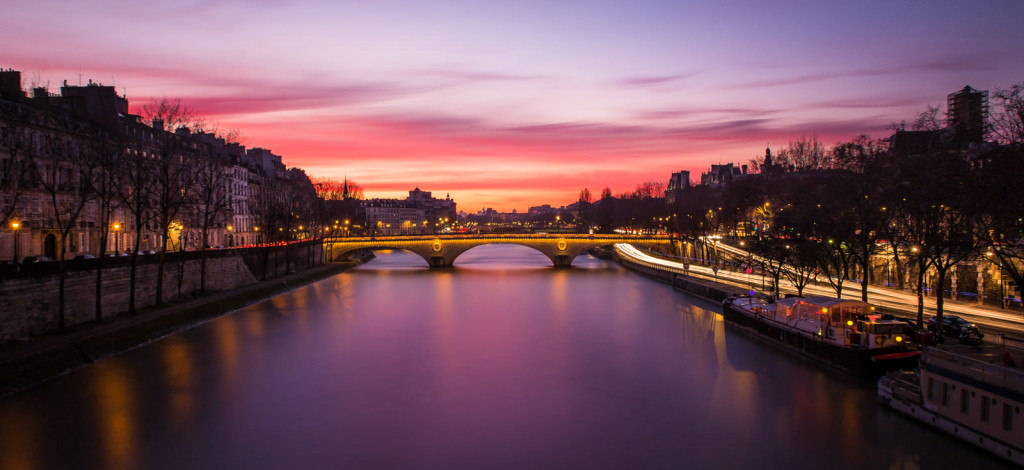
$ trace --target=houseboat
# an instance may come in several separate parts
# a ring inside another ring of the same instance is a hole
[[[1024,369],[1018,366],[1008,351],[992,352],[985,350],[1000,347],[970,348],[962,346],[941,347],[927,347],[920,360],[920,369],[911,371],[892,371],[878,380],[878,399],[882,404],[1020,465],[1024,467],[1024,417],[1020,414],[1024,405]]]
[[[876,313],[874,307],[863,301],[823,297],[789,298],[773,301],[758,297],[739,296],[726,299],[723,303],[723,314],[726,321],[796,352],[859,375],[876,377],[890,370],[915,367],[921,352],[919,346],[911,341],[906,322]]]

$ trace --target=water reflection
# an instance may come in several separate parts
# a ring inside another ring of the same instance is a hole
[[[137,468],[136,455],[139,445],[135,440],[140,426],[136,409],[137,390],[135,390],[133,381],[127,370],[114,361],[103,361],[94,365],[92,372],[96,375],[93,382],[97,416],[99,420],[95,435],[101,437],[103,467],[115,470]]]
[[[4,468],[663,468],[1009,468],[1006,464],[877,406],[870,384],[851,381],[745,335],[722,323],[716,307],[588,256],[577,258],[574,269],[553,269],[546,257],[526,247],[480,247],[462,254],[452,270],[430,271],[420,257],[402,251],[378,253],[378,259],[353,271],[286,294],[82,370],[23,394],[0,401],[0,466]]]

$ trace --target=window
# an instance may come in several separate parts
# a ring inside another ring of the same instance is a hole
[[[1003,423],[1002,427],[1004,431],[1012,431],[1013,407],[1009,404],[1003,404]]]
[[[961,413],[965,414],[969,414],[969,401],[970,403],[968,391],[965,389],[961,389],[961,400],[960,409]]]
[[[934,395],[933,391],[934,387],[934,381],[933,379],[929,377],[928,379],[927,394],[927,398],[930,402],[934,400]]]
[[[949,384],[943,382],[941,392],[941,405],[946,406],[949,404]]]
[[[980,417],[981,421],[985,423],[989,422],[990,418],[990,405],[988,397],[983,395],[980,402],[981,406],[981,412]]]

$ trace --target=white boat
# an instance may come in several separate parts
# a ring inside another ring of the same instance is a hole
[[[882,404],[1018,464],[1024,466],[1024,417],[1021,413],[1024,406],[1024,372],[1021,368],[1004,363],[1009,356],[1008,351],[990,351],[1001,347],[972,348],[953,346],[944,348],[927,347],[921,357],[919,370],[890,372],[878,380],[878,399]]]

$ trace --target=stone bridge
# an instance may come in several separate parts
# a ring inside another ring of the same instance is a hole
[[[423,236],[332,238],[325,240],[325,248],[333,260],[341,259],[358,250],[375,249],[396,249],[409,251],[422,257],[431,268],[442,268],[451,267],[458,256],[470,249],[478,246],[492,244],[512,244],[530,247],[548,256],[555,267],[569,267],[577,256],[591,248],[619,243],[626,243],[649,246],[670,246],[673,242],[668,236],[557,234],[491,234],[486,235],[445,235]]]

